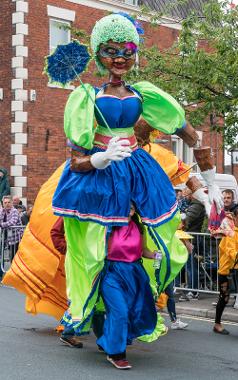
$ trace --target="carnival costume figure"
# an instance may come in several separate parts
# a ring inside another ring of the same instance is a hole
[[[73,322],[76,333],[82,334],[88,331],[95,304],[98,299],[98,292],[105,262],[109,234],[113,226],[127,226],[131,202],[135,205],[137,211],[149,234],[148,241],[151,250],[162,250],[163,257],[158,276],[160,282],[159,291],[172,281],[187,259],[187,254],[185,248],[174,235],[180,220],[174,191],[166,174],[154,159],[144,150],[138,147],[133,127],[141,115],[154,128],[170,134],[183,127],[185,123],[184,111],[173,98],[148,82],[142,82],[131,86],[124,83],[121,78],[135,63],[139,42],[139,37],[135,25],[123,15],[113,14],[103,18],[97,22],[92,32],[91,43],[97,65],[101,71],[110,71],[110,82],[97,89],[86,83],[87,93],[81,85],[70,95],[65,111],[65,131],[69,146],[72,148],[72,157],[66,164],[53,199],[53,209],[56,215],[63,216],[67,243],[66,270],[68,296],[71,302],[70,308],[72,319],[65,324]],[[100,114],[95,108],[92,97],[99,108]],[[95,117],[98,125],[94,131],[94,121]],[[140,335],[149,334],[145,331],[140,331]]]
[[[65,313],[64,324],[73,327],[77,335],[88,333],[95,307],[99,300],[101,283],[108,269],[108,244],[113,229],[121,227],[129,228],[128,219],[132,202],[143,223],[148,246],[151,251],[158,250],[162,252],[162,260],[159,268],[155,271],[150,260],[143,260],[143,264],[150,275],[152,284],[156,283],[159,293],[175,278],[187,259],[187,253],[183,244],[176,238],[175,233],[180,220],[175,194],[169,179],[163,170],[150,154],[138,146],[133,127],[141,116],[145,122],[147,127],[141,127],[140,133],[146,135],[154,129],[158,130],[166,134],[177,134],[192,147],[196,145],[197,135],[191,126],[186,125],[184,111],[174,98],[148,82],[139,82],[132,86],[122,82],[122,76],[135,65],[139,43],[139,36],[135,24],[122,14],[113,14],[103,18],[96,23],[92,33],[91,44],[97,66],[102,73],[109,71],[110,81],[100,88],[95,88],[89,84],[79,86],[70,96],[66,105],[64,125],[68,144],[71,148],[71,159],[67,161],[53,198],[53,210],[56,215],[63,216],[67,246],[66,263],[67,295],[70,300],[70,314]],[[214,200],[220,208],[220,195],[213,183],[215,169],[211,163],[210,148],[197,150],[196,157],[209,191],[209,199],[198,184],[192,185],[197,198],[203,202],[208,210],[210,202]],[[141,340],[151,341],[158,338],[165,330],[159,318],[154,322],[153,307],[145,324],[142,308],[149,305],[142,297],[133,329],[135,333],[132,338],[140,337]],[[109,356],[125,352],[129,335],[123,330],[122,344],[119,352],[111,352],[107,345],[102,344]],[[134,275],[130,271],[134,261],[125,264],[125,279]],[[113,338],[107,330],[108,340]],[[116,260],[113,267],[120,267]],[[94,120],[98,122],[95,130]]]
[[[69,97],[65,111],[65,133],[72,151],[72,157],[66,164],[53,199],[53,209],[56,215],[64,216],[65,231],[67,243],[66,270],[68,296],[71,302],[70,308],[71,317],[65,316],[65,324],[73,325],[76,333],[83,334],[88,331],[95,306],[99,296],[100,282],[106,267],[105,260],[108,254],[108,239],[113,227],[127,226],[131,203],[134,204],[148,235],[148,244],[151,250],[160,250],[163,256],[160,268],[154,271],[160,293],[175,277],[187,259],[187,253],[185,247],[174,235],[180,220],[174,191],[167,176],[155,160],[144,150],[138,147],[134,131],[134,125],[141,116],[151,128],[170,134],[184,130],[186,135],[186,125],[184,111],[174,98],[148,82],[139,82],[132,86],[124,83],[122,78],[135,64],[139,41],[137,30],[132,21],[120,14],[112,14],[99,20],[92,31],[91,44],[99,71],[109,71],[111,81],[98,89],[88,84],[77,88]],[[148,322],[149,328],[138,328],[145,325],[139,317],[134,328],[135,338],[143,335],[157,337],[162,333],[159,328],[157,336],[153,335],[158,327]],[[126,339],[123,338],[123,353],[126,348]],[[116,353],[109,350],[105,347],[108,356]],[[133,263],[127,265],[129,278],[130,267]],[[94,119],[98,125],[94,131]]]

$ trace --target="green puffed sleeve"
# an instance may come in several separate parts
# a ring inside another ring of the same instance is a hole
[[[93,146],[94,134],[93,126],[94,122],[94,113],[95,95],[95,91],[93,87],[89,84],[84,84],[85,87],[90,95],[92,99],[91,100],[89,96],[85,90],[82,86],[77,87],[70,95],[66,104],[64,116],[64,129],[66,136],[70,141],[72,143],[78,146],[82,147],[86,149],[92,149]]]
[[[143,109],[142,116],[152,128],[156,129],[166,134],[174,134],[176,130],[182,128],[185,124],[185,111],[173,97],[167,93],[163,91],[149,82],[143,81],[144,82],[139,82],[133,85],[133,88],[141,94],[143,98],[143,103],[142,105]]]

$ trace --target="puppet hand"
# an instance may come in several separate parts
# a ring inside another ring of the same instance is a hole
[[[131,143],[127,140],[122,140],[118,141],[120,137],[113,137],[110,141],[107,150],[104,152],[98,152],[92,155],[90,159],[92,165],[97,169],[104,169],[111,164],[111,161],[121,161],[126,158],[131,156],[131,149],[128,145]]]
[[[209,218],[210,214],[211,208],[211,203],[210,205],[208,194],[205,193],[203,188],[200,188],[197,190],[192,194],[193,198],[197,199],[199,201],[204,205],[206,212],[206,213]]]
[[[201,175],[205,181],[208,188],[208,194],[209,200],[211,204],[214,202],[215,202],[217,210],[217,213],[220,214],[222,208],[224,207],[222,194],[218,186],[214,183],[215,179],[216,168],[214,167],[213,169],[209,169],[203,172],[201,172]]]

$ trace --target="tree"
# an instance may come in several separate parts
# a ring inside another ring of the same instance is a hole
[[[184,105],[188,119],[194,127],[201,126],[209,117],[211,121],[211,129],[223,134],[225,147],[233,147],[238,134],[238,7],[230,7],[230,1],[209,0],[203,7],[203,17],[191,12],[182,22],[182,28],[178,40],[170,49],[160,51],[156,45],[149,48],[144,46],[141,51],[142,65],[138,72],[132,72],[129,79],[133,81],[142,80],[148,80],[171,94]],[[153,23],[160,21],[161,13],[157,18],[153,14]],[[224,125],[219,121],[224,120]]]

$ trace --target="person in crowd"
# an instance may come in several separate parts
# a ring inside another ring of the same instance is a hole
[[[182,214],[186,214],[186,213],[191,202],[191,190],[188,188],[186,186],[184,190],[183,188],[182,194],[179,200],[178,201],[178,206],[181,213]]]
[[[10,195],[10,187],[8,179],[7,170],[4,168],[0,168],[0,204],[4,195]]]
[[[178,318],[177,318],[175,301],[174,296],[174,287],[172,281],[166,288],[164,291],[168,298],[167,301],[167,308],[171,322],[171,329],[173,330],[177,329],[180,330],[184,329],[189,325]]]
[[[236,207],[236,203],[234,201],[234,194],[232,190],[231,189],[227,189],[222,192],[224,203],[224,208],[225,212],[234,211],[232,210]],[[236,294],[238,294],[238,272],[235,268],[231,272],[232,279],[233,279],[232,283],[233,287],[233,290]],[[237,295],[236,298],[234,305],[234,308],[238,308],[238,295]]]
[[[231,211],[232,209],[235,205],[234,198],[234,194],[232,190],[230,189],[226,189],[223,191],[222,192],[224,204],[224,210],[227,211]]]
[[[206,216],[206,211],[204,205],[199,201],[194,198],[191,193],[188,196],[190,200],[190,203],[186,213],[185,228],[185,232],[201,232],[205,216]],[[198,261],[196,257],[199,253],[199,237],[194,238],[194,247],[192,253],[189,255],[187,264],[186,264],[188,276],[188,288],[193,289],[198,289]],[[194,292],[190,291],[187,295],[183,295],[180,297],[180,301],[186,301],[190,299],[197,300],[199,296],[199,293],[194,291]]]
[[[180,189],[175,189],[176,197],[176,198],[178,202],[182,197],[182,190]]]
[[[21,210],[21,217],[22,225],[26,226],[29,222],[31,215],[33,207],[33,205],[32,204],[28,204],[26,210],[24,211],[22,207],[23,206],[19,206],[18,209],[19,211],[19,207]]]
[[[232,269],[238,269],[238,204],[233,210],[235,228],[234,231],[234,236],[224,236],[221,241],[219,247],[219,267],[218,274],[219,294],[219,298],[216,307],[216,311],[215,324],[212,330],[216,333],[224,335],[228,335],[229,331],[225,329],[221,322],[222,315],[225,308],[229,300],[230,294],[229,280],[228,276],[229,276]]]
[[[3,230],[5,247],[9,248],[10,252],[10,260],[12,260],[16,252],[23,233],[23,229],[19,227],[22,225],[20,215],[16,208],[14,208],[11,196],[8,195],[3,197],[2,201],[3,207],[0,211],[0,226]]]
[[[19,197],[15,195],[15,196],[12,197],[13,207],[15,207],[17,210],[20,205],[22,207],[20,208],[24,211],[22,212],[26,211],[26,208],[23,204]]]
[[[2,234],[1,236],[2,232],[0,228],[0,284],[3,276],[2,263]],[[0,201],[0,214],[2,209],[2,204]]]

